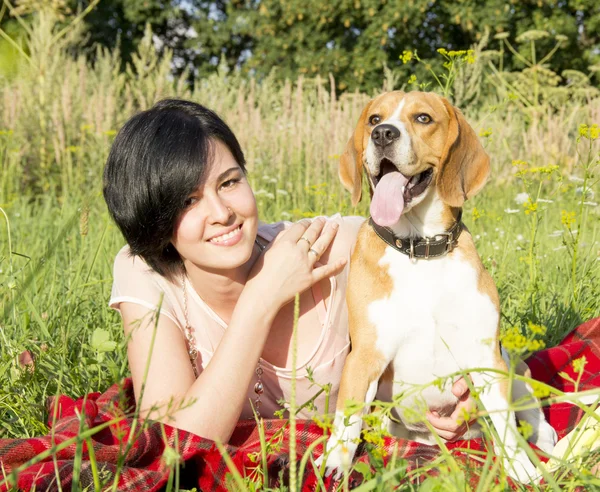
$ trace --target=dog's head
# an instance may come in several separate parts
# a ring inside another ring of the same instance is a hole
[[[490,172],[489,158],[475,133],[459,110],[451,105],[445,98],[433,93],[395,91],[380,95],[368,103],[362,112],[356,128],[340,160],[340,178],[345,187],[352,193],[352,202],[355,206],[361,199],[363,165],[374,189],[371,211],[374,220],[381,225],[391,226],[398,221],[402,213],[416,207],[436,188],[439,198],[449,207],[461,207],[466,200],[474,195],[483,187]]]

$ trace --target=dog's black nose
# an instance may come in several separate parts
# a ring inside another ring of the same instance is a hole
[[[373,131],[371,137],[373,141],[376,146],[384,147],[390,144],[399,138],[401,134],[398,128],[390,124],[383,124],[376,127]]]

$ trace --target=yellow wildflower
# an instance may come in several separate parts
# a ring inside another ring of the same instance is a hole
[[[400,58],[401,59],[403,64],[405,64],[412,60],[413,58],[413,53],[412,51],[404,50]]]
[[[417,82],[417,78],[416,75],[412,74],[408,80],[408,84],[415,84]]]
[[[546,397],[550,395],[550,391],[548,387],[548,385],[535,381],[531,381],[530,384],[533,390],[533,394],[536,398],[541,399]]]
[[[545,335],[547,331],[547,328],[543,325],[541,325],[535,324],[530,321],[528,323],[528,328],[531,333],[537,335]]]
[[[520,328],[515,326],[505,331],[505,332],[501,337],[502,346],[511,353],[520,354],[532,353],[545,347],[545,343],[540,340],[534,340],[527,337],[522,334]]]
[[[482,137],[488,137],[492,135],[492,129],[490,128],[486,129],[482,129],[479,133],[479,136]]]
[[[586,363],[587,365],[587,360],[585,356],[575,359],[572,363],[573,370],[578,374],[579,374],[583,373]]]
[[[537,202],[533,202],[529,197],[526,202],[523,205],[525,209],[525,214],[528,215],[537,212],[538,205]]]
[[[571,229],[572,225],[575,224],[576,220],[576,213],[574,212],[569,212],[565,210],[561,210],[561,223],[569,229]]]
[[[534,174],[551,174],[558,170],[559,166],[557,165],[551,165],[547,166],[543,166],[533,167],[528,170],[529,173]]]
[[[526,440],[533,435],[533,425],[526,421],[519,420],[518,430],[519,432]]]
[[[480,210],[475,207],[472,210],[472,217],[474,222],[481,218],[485,213],[485,211],[484,210]]]
[[[597,123],[590,126],[586,124],[580,124],[578,131],[580,137],[592,140],[597,140],[600,136],[600,128]]]

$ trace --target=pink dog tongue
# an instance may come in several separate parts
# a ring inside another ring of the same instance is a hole
[[[370,213],[375,223],[381,226],[391,226],[398,222],[403,211],[404,207],[403,187],[407,184],[408,179],[399,172],[395,171],[384,175],[378,183],[374,192],[370,207]]]

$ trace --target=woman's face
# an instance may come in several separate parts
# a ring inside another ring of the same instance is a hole
[[[187,200],[187,206],[178,219],[172,243],[189,269],[192,264],[204,270],[219,271],[235,269],[248,261],[252,253],[257,232],[258,224],[256,201],[245,175],[226,145],[217,139],[213,140],[213,160],[208,170],[208,174],[205,181]]]

